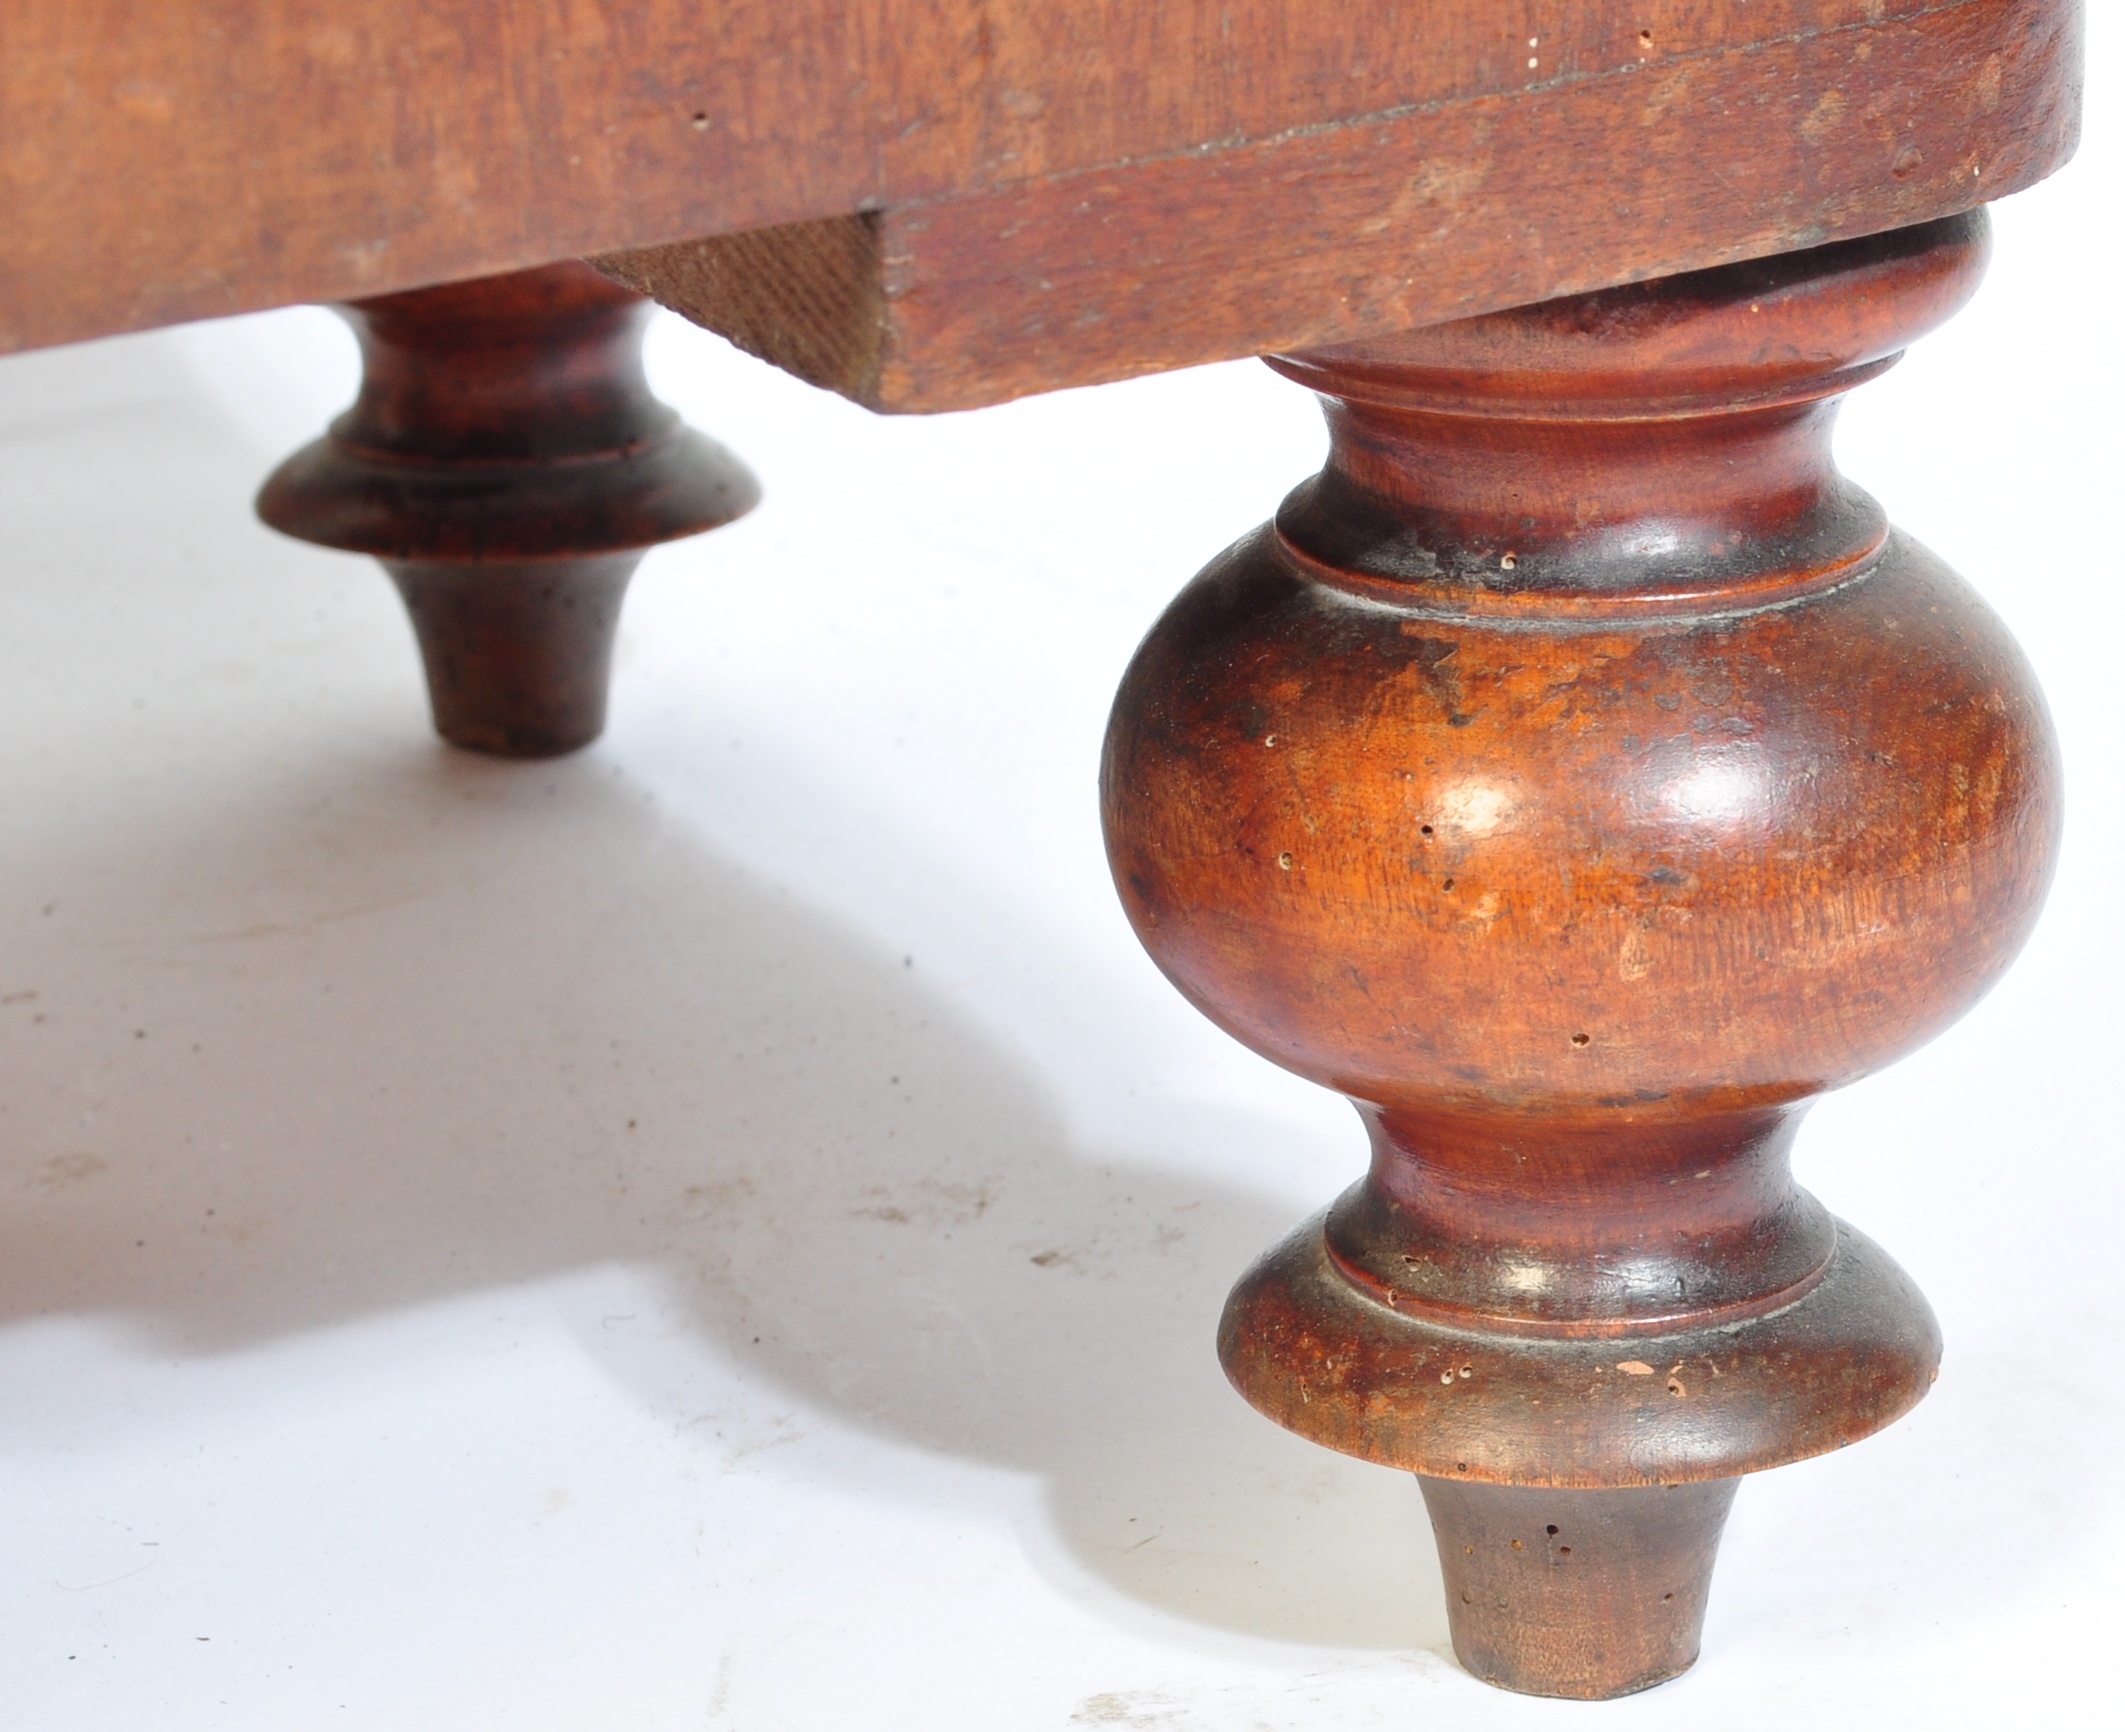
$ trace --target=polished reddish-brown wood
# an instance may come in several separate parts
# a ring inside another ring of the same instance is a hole
[[[241,0],[13,0],[1,10],[0,351],[297,301],[340,301],[626,249],[620,273],[809,375],[883,408],[944,409],[1284,346],[1342,341],[1501,306],[1922,221],[2029,185],[2069,155],[2077,129],[2081,0],[1256,0],[726,0],[709,10],[687,0]],[[851,261],[847,234],[770,234],[745,248],[759,270],[673,243],[817,223],[877,239],[868,262]],[[842,262],[823,307],[805,267],[823,247]]]
[[[1457,1654],[1474,1675],[1508,1688],[1581,1696],[1619,1696],[1656,1685],[1687,1669],[1697,1657],[1717,1547],[1739,1481],[1733,1479],[1600,1491],[1494,1485],[1472,1480],[1423,1477],[1419,1482],[1435,1530]],[[1587,1616],[1588,1604],[1615,1609],[1615,1615]]]
[[[1244,1277],[1220,1329],[1225,1368],[1256,1407],[1315,1441],[1423,1476],[1448,1577],[1457,1649],[1473,1671],[1522,1691],[1611,1696],[1672,1676],[1694,1657],[1708,1566],[1736,1477],[1855,1441],[1907,1411],[1935,1377],[1940,1338],[1922,1296],[1883,1253],[1792,1182],[1787,1153],[1809,1100],[1893,1060],[1949,1023],[2008,965],[2037,915],[2059,826],[2058,771],[2045,708],[2017,647],[1977,596],[1832,465],[1834,404],[1972,292],[1987,248],[1982,212],[1890,234],[1273,361],[1324,396],[1333,442],[1326,468],[1185,590],[1140,649],[1117,698],[1102,775],[1109,850],[1127,912],[1158,964],[1200,1008],[1257,1051],[1355,1101],[1374,1143],[1370,1175]]]
[[[1416,82],[1395,106],[1339,124],[1043,176],[999,175],[939,197],[880,197],[858,214],[603,256],[599,266],[772,362],[878,410],[930,412],[1245,354],[1350,341],[1498,308],[1917,223],[2000,197],[2060,163],[2076,138],[2080,19],[2077,6],[1752,4],[1664,9],[1583,4],[1560,16],[1434,1],[1412,37],[1396,43],[1392,8],[1342,20],[1352,53],[1387,57],[1467,31],[1495,85]],[[1284,8],[1278,25],[1313,37],[1330,9]]]
[[[625,588],[645,548],[725,524],[755,504],[759,488],[743,464],[652,396],[640,355],[648,303],[585,266],[570,264],[343,306],[361,344],[365,371],[358,400],[325,437],[290,457],[263,486],[257,508],[264,521],[297,538],[378,557],[403,593],[422,650],[437,731],[456,745],[517,758],[555,755],[588,744],[604,727],[613,642]]]

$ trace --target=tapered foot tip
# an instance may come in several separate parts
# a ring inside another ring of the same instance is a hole
[[[1419,1477],[1441,1556],[1455,1653],[1466,1669],[1488,1683],[1519,1693],[1584,1700],[1613,1699],[1650,1689],[1687,1671],[1698,1655],[1716,1550],[1738,1481],[1588,1491],[1500,1486]]]
[[[422,651],[436,732],[461,749],[513,759],[547,759],[580,749],[597,739],[605,725],[613,646],[626,585],[642,554],[634,550],[616,555],[531,561],[386,562],[405,600]]]
[[[553,728],[536,722],[521,724],[484,722],[461,725],[436,717],[436,734],[450,747],[486,756],[525,761],[545,760],[569,755],[594,743],[603,732],[603,718],[586,727]]]

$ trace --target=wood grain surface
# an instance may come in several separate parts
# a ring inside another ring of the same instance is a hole
[[[1734,40],[1696,34],[1687,53],[1614,42],[1570,78],[1410,104],[1345,124],[881,205],[867,214],[602,257],[600,266],[764,358],[881,411],[937,411],[1251,353],[1337,343],[1576,292],[1918,223],[2029,185],[2063,161],[2075,137],[2079,42],[2076,10],[1982,2],[1930,9],[1867,8],[1871,21],[1743,40],[1769,13],[1721,12]]]
[[[1928,218],[2027,184],[2071,151],[2078,86],[2079,0],[1600,0],[1562,16],[1525,1],[1111,0],[1065,9],[1023,0],[731,0],[711,9],[673,0],[193,0],[17,0],[1,17],[0,350],[303,300],[331,300],[744,230],[868,216],[881,226],[876,279],[842,291],[839,320],[890,307],[869,335],[809,334],[787,360],[884,407],[944,407],[1299,342],[1313,342]]]
[[[1373,1137],[1371,1172],[1241,1279],[1219,1331],[1227,1374],[1259,1410],[1321,1444],[1434,1479],[1601,1494],[1717,1481],[1850,1444],[1904,1413],[1930,1386],[1941,1347],[1930,1309],[1891,1259],[1793,1183],[1788,1153],[1810,1099],[1892,1061],[1960,1015],[2012,960],[2042,904],[2059,828],[2058,763],[2044,704],[2018,648],[1975,593],[1835,470],[1829,443],[1837,399],[1963,303],[1987,252],[1984,214],[1274,361],[1324,395],[1332,443],[1327,467],[1185,589],[1139,650],[1116,701],[1101,779],[1110,856],[1126,910],[1152,957],[1194,1004],[1259,1053],[1354,1100]],[[1583,1673],[1587,1654],[1627,1655],[1650,1610],[1621,1598],[1604,1588],[1468,1640],[1521,1643],[1503,1681],[1560,1694],[1613,1694],[1687,1662],[1695,1628],[1617,1672]],[[1559,1606],[1587,1627],[1558,1641]]]
[[[1507,1688],[1582,1700],[1634,1694],[1686,1671],[1697,1658],[1718,1544],[1738,1483],[1732,1480],[1606,1493],[1490,1486],[1474,1482],[1427,1478],[1420,1481],[1438,1545],[1458,1656],[1475,1676]],[[1590,1621],[1581,1611],[1587,1599],[1631,1609],[1631,1615]]]

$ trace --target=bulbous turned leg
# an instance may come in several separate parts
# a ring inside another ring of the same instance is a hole
[[[300,539],[378,557],[403,593],[422,649],[437,730],[453,744],[510,757],[552,756],[586,745],[603,730],[614,634],[626,585],[647,547],[723,525],[758,502],[758,486],[744,466],[654,398],[642,373],[641,348],[649,303],[582,264],[570,263],[341,306],[361,342],[365,373],[357,402],[323,438],[288,459],[264,484],[257,509],[266,523]]]
[[[1715,1546],[1738,1477],[1856,1441],[1907,1411],[1936,1375],[1940,1343],[1928,1306],[1892,1260],[1792,1182],[1788,1151],[1809,1099],[1889,1062],[1947,1025],[2005,969],[2036,918],[2059,825],[2055,747],[2032,675],[1996,617],[1831,464],[1833,402],[1963,302],[1981,271],[1987,235],[1979,212],[1926,227],[1271,362],[1323,394],[1333,440],[1327,467],[1186,589],[1141,646],[1118,695],[1101,778],[1110,856],[1126,910],[1149,951],[1190,999],[1257,1052],[1354,1100],[1373,1141],[1370,1174],[1243,1277],[1221,1322],[1220,1355],[1236,1387],[1265,1414],[1320,1443],[1419,1475],[1439,1539],[1457,1653],[1474,1673],[1522,1692],[1601,1698],[1656,1684],[1693,1661]]]

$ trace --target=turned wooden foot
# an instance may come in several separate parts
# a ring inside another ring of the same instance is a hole
[[[571,263],[341,306],[361,342],[365,370],[359,399],[325,437],[286,460],[261,489],[257,511],[269,525],[302,539],[379,558],[402,590],[421,646],[438,733],[456,745],[512,757],[548,757],[584,746],[602,731],[615,627],[627,582],[646,547],[720,526],[756,504],[759,488],[744,466],[650,395],[640,352],[649,303],[584,265]]]
[[[1369,1176],[1245,1275],[1225,1312],[1219,1349],[1233,1383],[1262,1412],[1319,1443],[1421,1475],[1446,1571],[1457,1652],[1474,1673],[1518,1691],[1597,1698],[1647,1687],[1692,1663],[1718,1534],[1738,1476],[1854,1442],[1906,1412],[1935,1377],[1940,1340],[1925,1301],[1890,1258],[1792,1182],[1787,1156],[1808,1100],[1889,1062],[1947,1025],[2006,968],[2037,916],[2059,824],[2056,761],[2044,706],[2019,651],[1977,596],[1834,470],[1833,401],[1962,304],[1983,268],[1983,215],[1272,362],[1324,396],[1333,440],[1327,468],[1187,588],[1142,645],[1117,698],[1102,776],[1110,854],[1125,907],[1149,951],[1189,998],[1256,1051],[1353,1099],[1374,1145]]]

